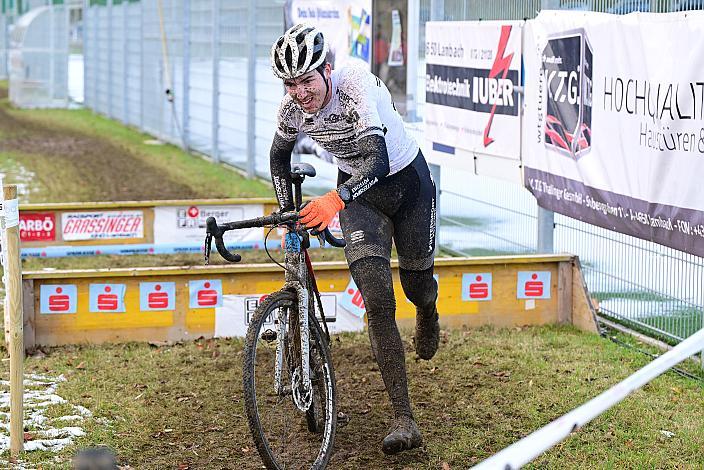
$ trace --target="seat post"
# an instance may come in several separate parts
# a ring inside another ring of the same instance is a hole
[[[302,183],[306,176],[295,174],[297,175],[292,175],[293,191],[294,202],[296,210],[299,211],[302,204]]]

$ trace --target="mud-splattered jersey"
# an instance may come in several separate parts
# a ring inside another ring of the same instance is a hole
[[[289,142],[295,140],[299,132],[304,132],[334,156],[339,168],[350,175],[356,175],[363,171],[364,159],[357,142],[360,138],[375,134],[383,137],[386,143],[390,170],[389,174],[393,174],[404,168],[413,161],[419,150],[418,144],[407,132],[385,84],[377,77],[365,69],[354,66],[348,66],[332,72],[331,76],[332,88],[332,96],[330,102],[316,114],[307,114],[294,102],[289,94],[284,97],[279,109],[277,127],[277,135]]]

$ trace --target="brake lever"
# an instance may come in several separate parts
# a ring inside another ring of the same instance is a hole
[[[325,247],[326,242],[325,239],[324,235],[322,232],[318,232],[316,236],[318,238],[320,245],[321,248]]]

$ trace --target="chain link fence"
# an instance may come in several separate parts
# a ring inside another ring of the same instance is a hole
[[[268,54],[270,44],[283,30],[282,2],[268,1],[231,2],[223,0],[172,0],[150,1],[120,0],[89,0],[84,10],[85,104],[97,112],[137,127],[165,141],[209,155],[214,159],[242,168],[250,174],[268,175],[268,160],[254,157],[266,155],[275,129],[275,114],[284,89],[269,71]]]

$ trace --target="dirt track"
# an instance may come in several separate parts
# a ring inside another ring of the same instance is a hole
[[[90,190],[62,200],[133,200],[190,198],[199,196],[194,190],[181,182],[170,179],[143,159],[135,155],[128,150],[115,145],[105,139],[65,129],[52,128],[7,112],[6,106],[0,106],[0,153],[27,156],[20,159],[20,164],[36,175],[37,183],[49,188],[64,186],[67,178],[73,179],[76,185],[90,186]],[[0,99],[6,98],[7,91],[0,87]]]

